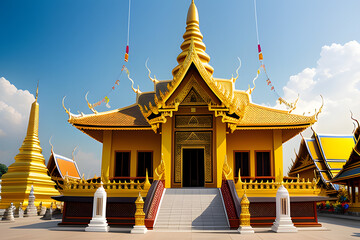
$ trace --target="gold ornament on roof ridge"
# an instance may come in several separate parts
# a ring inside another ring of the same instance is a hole
[[[147,63],[149,59],[148,57],[145,63],[145,66],[147,69],[149,73],[148,74],[149,79],[154,83],[154,87],[159,81],[158,79],[157,81],[155,74],[153,79],[152,77],[151,79],[151,75],[149,74],[151,74],[151,70],[148,68]]]
[[[92,104],[90,103],[89,102],[87,98],[89,91],[88,91],[85,96],[85,99],[90,110],[95,114],[99,113],[94,109]]]

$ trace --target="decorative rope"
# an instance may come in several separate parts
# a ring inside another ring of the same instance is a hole
[[[274,85],[272,83],[268,74],[266,70],[265,65],[263,62],[263,54],[261,49],[260,40],[259,42],[258,24],[257,13],[256,0],[254,0],[254,8],[255,22],[256,28],[257,42],[259,59],[260,63],[260,67],[263,68],[264,72],[266,76],[266,80],[267,84],[270,88],[270,90],[274,92],[276,95],[280,104],[284,104],[289,108],[293,110],[295,106],[294,105],[289,103],[282,98],[280,96],[277,92]]]

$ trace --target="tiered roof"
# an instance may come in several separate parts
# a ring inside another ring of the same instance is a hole
[[[53,151],[48,162],[47,167],[49,171],[51,177],[60,178],[65,179],[63,178],[67,177],[75,179],[81,179],[79,170],[75,161],[71,159],[65,157],[54,153]]]
[[[359,142],[360,138],[360,125],[355,132],[354,137],[356,140],[355,146],[352,150],[347,162],[346,163],[338,174],[333,178],[331,182],[336,183],[346,184],[347,180],[356,178],[360,178],[360,146]]]
[[[331,180],[338,174],[346,162],[355,143],[354,137],[350,135],[319,135],[314,132],[313,138],[303,138],[296,159],[289,172],[289,176],[300,174],[306,170],[314,168],[324,185],[329,189],[336,189],[331,183]]]
[[[74,115],[67,111],[69,115],[69,123],[101,142],[103,138],[94,130],[142,130],[151,129],[157,132],[163,122],[167,122],[166,118],[173,116],[173,112],[178,111],[179,105],[183,104],[190,91],[196,91],[203,99],[201,105],[207,106],[209,110],[214,112],[216,117],[222,117],[222,121],[227,124],[229,131],[263,129],[283,129],[283,143],[316,122],[318,112],[311,116],[307,116],[291,114],[287,111],[279,110],[255,104],[251,102],[251,92],[255,89],[241,90],[235,90],[235,83],[238,78],[225,79],[213,78],[213,68],[209,65],[210,57],[205,53],[206,47],[202,41],[203,37],[200,31],[198,11],[193,0],[188,10],[186,31],[183,36],[184,40],[181,46],[182,51],[177,58],[178,64],[172,71],[173,79],[162,81],[150,77],[154,84],[154,91],[143,93],[138,90],[134,90],[138,96],[136,104],[123,108],[101,113],[96,113],[89,115]],[[194,78],[195,74],[199,77]]]

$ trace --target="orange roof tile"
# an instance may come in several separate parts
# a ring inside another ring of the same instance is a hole
[[[287,111],[279,110],[250,103],[249,103],[245,109],[244,117],[243,118],[238,125],[240,127],[258,127],[262,126],[271,127],[302,126],[307,127],[316,121],[314,116],[306,116],[291,114]]]
[[[118,109],[111,111],[94,114],[77,117],[71,117],[68,121],[76,127],[81,129],[102,128],[118,128],[125,127],[123,128],[130,127],[151,127],[148,123],[141,112],[138,105],[133,105],[120,109]]]

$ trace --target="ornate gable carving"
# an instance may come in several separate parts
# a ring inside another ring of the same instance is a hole
[[[197,91],[193,88],[192,88],[184,99],[181,103],[180,105],[207,105],[207,103],[205,101]]]

